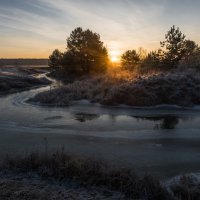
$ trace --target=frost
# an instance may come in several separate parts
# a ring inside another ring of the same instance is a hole
[[[86,99],[92,102],[97,102],[106,105],[116,105],[123,104],[131,106],[153,106],[163,104],[170,104],[182,106],[191,106],[200,104],[200,76],[196,72],[191,70],[183,71],[173,71],[164,73],[154,74],[146,76],[138,76],[129,77],[125,76],[121,77],[111,76],[109,75],[105,76],[91,77],[86,79],[80,80],[70,84],[36,95],[31,101],[38,102],[44,104],[48,104],[60,106],[70,105],[74,101]]]

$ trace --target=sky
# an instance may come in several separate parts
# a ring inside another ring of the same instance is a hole
[[[118,56],[125,51],[129,49],[137,49],[141,46],[149,51],[159,47],[159,42],[163,40],[166,33],[172,25],[178,26],[188,39],[194,40],[200,44],[200,27],[199,23],[200,15],[200,0],[0,0],[0,58],[47,58],[55,48],[65,52],[66,44],[66,40],[72,30],[77,27],[88,28],[95,32],[99,33],[111,56]]]

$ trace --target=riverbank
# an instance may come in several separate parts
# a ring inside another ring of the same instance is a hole
[[[29,67],[18,67],[6,66],[0,68],[0,96],[1,96],[17,92],[20,92],[26,90],[43,86],[48,85],[52,82],[45,78],[40,78],[36,76],[42,74],[40,73],[45,73],[45,68]]]
[[[20,76],[22,77],[18,76],[10,75],[9,76],[5,75],[1,76],[0,74],[0,96],[6,95],[9,94],[23,91],[33,89],[31,88],[35,88],[43,86],[48,85],[52,82],[45,78],[37,78],[30,76],[24,76],[26,77]]]
[[[156,74],[145,76],[124,77],[120,78],[120,74],[117,78],[110,75],[101,76],[95,77],[89,77],[55,89],[41,93],[40,93],[29,101],[36,102],[42,104],[57,106],[67,106],[76,101],[85,99],[91,102],[99,103],[105,105],[118,105],[122,104],[132,106],[152,106],[164,104],[176,105],[186,107],[200,104],[200,76],[194,71],[171,71],[173,72],[168,72]]]
[[[86,191],[91,189],[94,193],[96,187],[96,193],[106,199],[105,196],[109,194],[110,198],[106,198],[112,200],[112,196],[120,195],[117,199],[135,199],[135,198],[156,200],[165,199],[171,199],[167,191],[163,188],[159,182],[152,177],[149,176],[139,177],[131,170],[127,169],[118,169],[112,166],[110,166],[102,162],[89,159],[82,159],[79,157],[65,154],[63,149],[52,154],[34,152],[29,155],[15,158],[7,158],[1,165],[1,171],[3,172],[5,168],[4,177],[9,176],[9,172],[14,174],[16,176],[11,175],[11,179],[15,181],[15,176],[19,177],[19,176],[24,177],[28,175],[33,178],[35,174],[36,180],[36,186],[33,186],[34,180],[31,187],[30,184],[30,180],[27,187],[30,187],[32,191],[38,184],[43,179],[48,188],[52,183],[57,186],[62,185],[64,190],[64,193],[67,194],[67,189],[71,188],[72,194],[75,193],[79,196],[79,189],[80,187]],[[22,186],[17,189],[20,194],[21,188],[25,181],[23,180],[17,184]],[[87,199],[91,198],[91,193],[86,192],[87,196],[79,199]],[[53,189],[52,194],[57,197],[57,191]],[[107,191],[103,197],[100,191],[103,191]],[[67,186],[65,190],[63,186]],[[39,189],[40,193],[43,189]]]
[[[0,175],[0,199],[7,200],[56,200],[54,199],[63,200],[89,200],[93,199],[110,200],[119,200],[126,199],[122,193],[105,189],[105,188],[90,187],[86,187],[82,186],[77,183],[71,181],[65,182],[50,179],[45,179],[34,173],[22,173],[18,174],[16,173],[8,172]]]
[[[140,177],[135,174],[133,170],[124,168],[120,169],[106,164],[102,162],[70,155],[66,154],[62,149],[52,154],[35,152],[24,156],[11,158],[7,157],[0,165],[0,198],[6,199],[18,199],[22,200],[27,199],[62,199],[116,199],[132,199],[155,200],[181,200],[198,200],[200,193],[199,186],[200,180],[196,175],[179,176],[174,178],[169,181],[161,182],[153,177],[148,175]]]

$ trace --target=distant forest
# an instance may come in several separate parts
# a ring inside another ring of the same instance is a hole
[[[48,65],[48,59],[0,59],[0,66],[11,65],[17,66],[20,65]]]

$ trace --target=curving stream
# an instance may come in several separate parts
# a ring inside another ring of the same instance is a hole
[[[86,101],[75,102],[72,106],[63,108],[55,107],[47,107],[26,103],[26,100],[38,93],[49,89],[49,87],[43,87],[41,88],[10,95],[0,98],[0,152],[1,156],[8,154],[18,154],[37,149],[43,151],[47,148],[51,151],[63,146],[67,152],[83,156],[96,158],[105,160],[115,165],[133,167],[140,173],[148,172],[163,178],[170,177],[180,174],[200,171],[200,111],[198,108],[192,109],[184,109],[176,107],[136,108],[124,107],[108,107],[89,103]]]

